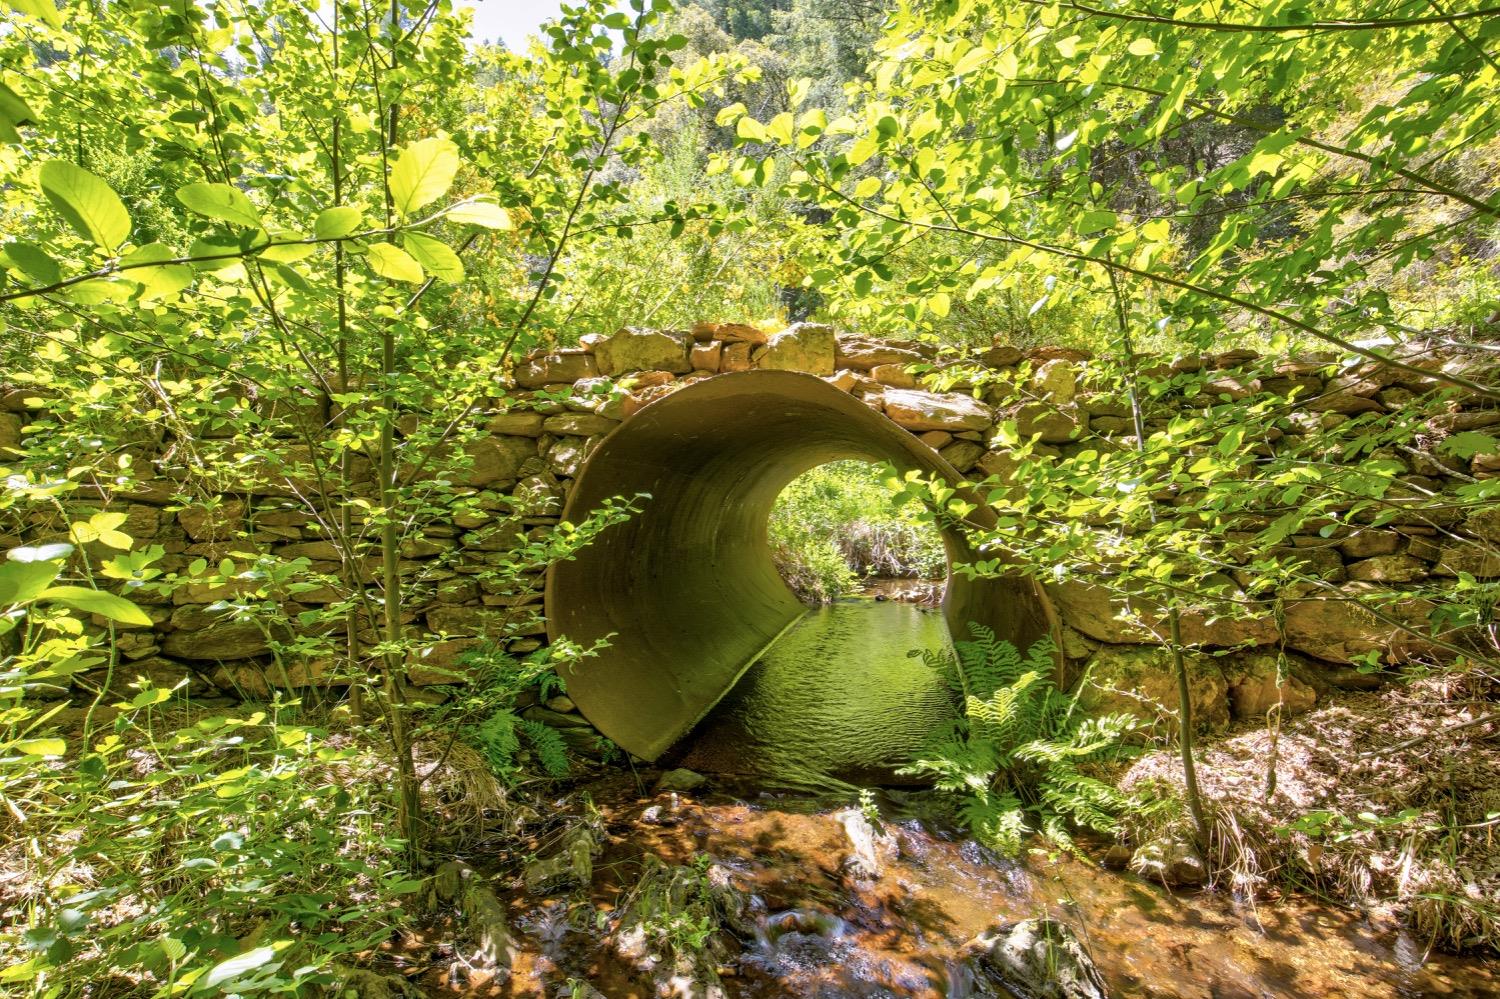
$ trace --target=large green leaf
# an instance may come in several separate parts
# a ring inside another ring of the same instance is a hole
[[[58,586],[43,590],[37,599],[58,601],[83,612],[95,614],[123,624],[142,626],[150,626],[153,622],[140,608],[125,598],[103,591],[77,586]]]
[[[412,283],[420,283],[425,278],[422,268],[413,258],[400,248],[388,243],[376,243],[368,246],[368,257],[371,268],[379,275],[388,279]]]
[[[194,183],[179,189],[176,193],[177,199],[186,207],[198,214],[217,220],[250,228],[264,228],[264,224],[257,210],[245,194],[231,185],[219,183]]]
[[[15,241],[5,245],[3,249],[4,256],[17,269],[33,280],[43,285],[52,285],[61,279],[61,270],[58,264],[40,248],[32,244],[20,241]]]
[[[201,980],[195,983],[193,993],[207,993],[221,985],[230,983],[244,975],[264,967],[271,963],[275,957],[276,949],[268,946],[256,948],[219,963],[208,970]]]
[[[44,193],[57,211],[82,235],[103,249],[114,250],[129,237],[131,226],[131,219],[123,204],[108,184],[90,172],[68,161],[50,160],[42,165],[39,171],[39,182]]]
[[[161,266],[133,267],[125,272],[127,277],[141,284],[140,300],[148,302],[175,294],[191,284],[194,277],[193,268],[184,264],[170,264]],[[162,243],[151,243],[134,250],[123,258],[122,263],[129,265],[147,264],[171,259],[176,255]]]
[[[508,212],[498,205],[485,201],[475,200],[461,203],[450,209],[446,214],[447,219],[458,223],[473,225],[496,230],[507,230],[513,228],[513,222]]]
[[[0,607],[8,607],[28,603],[35,599],[47,589],[60,573],[61,563],[53,561],[29,562],[17,561],[0,562]]]
[[[20,740],[12,743],[7,747],[9,751],[18,752],[24,755],[43,756],[62,756],[66,751],[66,741],[60,738],[36,738]]]
[[[325,210],[319,214],[314,222],[313,233],[317,239],[334,239],[347,236],[355,232],[361,222],[361,212],[352,206],[336,206]]]
[[[393,202],[398,212],[405,217],[445,194],[451,185],[460,163],[457,147],[450,139],[438,137],[421,140],[406,147],[398,158],[390,173],[390,189]]]
[[[435,277],[445,282],[456,283],[464,278],[464,268],[461,260],[454,251],[438,239],[421,233],[409,232],[403,238],[404,245],[408,254],[417,261],[420,266]]]
[[[23,99],[0,80],[0,141],[15,143],[19,141],[19,133],[15,130],[18,125],[35,122],[36,116]]]
[[[31,15],[55,27],[62,27],[62,22],[61,12],[56,5],[53,0],[7,0],[8,5],[21,13]]]

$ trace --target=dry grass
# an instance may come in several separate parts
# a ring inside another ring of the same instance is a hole
[[[1210,858],[1220,880],[1249,897],[1284,888],[1310,890],[1368,908],[1394,910],[1432,946],[1454,950],[1500,948],[1500,721],[1476,722],[1500,711],[1495,683],[1470,676],[1420,680],[1374,693],[1347,696],[1284,724],[1278,737],[1266,728],[1234,734],[1205,748],[1199,759],[1199,783],[1215,818]],[[1180,794],[1180,769],[1175,753],[1159,751],[1141,759],[1126,773],[1121,786],[1139,789],[1155,784]],[[1130,830],[1139,843],[1162,833],[1159,827]]]

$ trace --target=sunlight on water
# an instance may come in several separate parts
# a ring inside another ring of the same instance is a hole
[[[686,740],[681,765],[705,771],[755,776],[771,784],[837,786],[840,781],[859,784],[903,782],[892,773],[955,715],[955,707],[944,682],[919,659],[907,657],[908,649],[946,649],[950,638],[941,612],[904,603],[856,599],[812,610],[770,649]]]

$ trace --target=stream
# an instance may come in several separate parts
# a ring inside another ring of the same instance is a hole
[[[746,902],[756,930],[730,942],[714,967],[728,999],[871,999],[975,996],[964,958],[964,944],[999,922],[1051,915],[1074,928],[1115,999],[1393,999],[1500,996],[1500,967],[1486,959],[1432,954],[1392,919],[1361,914],[1330,903],[1292,895],[1249,905],[1219,891],[1180,891],[1036,846],[1011,860],[983,850],[935,812],[925,791],[887,787],[878,804],[893,842],[875,879],[849,877],[846,811],[854,797],[844,781],[880,781],[954,711],[941,681],[905,650],[946,647],[942,614],[910,604],[862,599],[812,611],[754,666],[734,692],[704,720],[671,763],[718,775],[694,794],[650,790],[654,774],[613,771],[539,808],[537,834],[493,857],[490,880],[508,914],[515,954],[509,975],[467,967],[463,952],[422,941],[402,949],[408,975],[430,996],[602,996],[613,999],[706,995],[699,989],[642,974],[617,955],[608,929],[656,858],[670,865],[715,864]],[[545,853],[587,800],[597,813],[599,853],[588,886],[548,898],[526,893],[521,876],[526,852]]]

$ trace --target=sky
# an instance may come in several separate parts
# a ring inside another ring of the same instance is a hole
[[[535,34],[543,21],[557,17],[561,0],[456,0],[455,7],[473,9],[472,36],[477,41],[503,41],[511,51],[524,51],[528,36]]]

